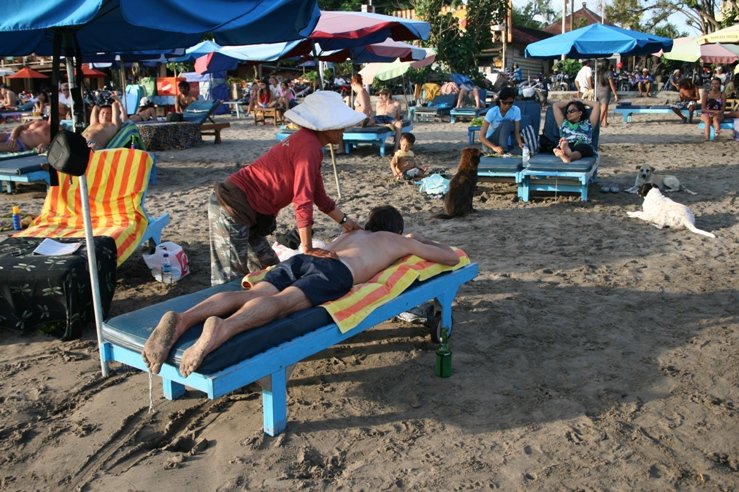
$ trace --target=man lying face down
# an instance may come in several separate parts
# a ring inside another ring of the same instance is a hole
[[[416,234],[403,235],[403,218],[397,210],[390,206],[373,208],[364,229],[343,233],[324,249],[314,249],[305,254],[300,254],[280,263],[267,273],[263,280],[248,290],[218,293],[182,313],[166,312],[144,345],[143,359],[152,373],[158,373],[175,343],[189,328],[204,321],[203,332],[194,345],[184,352],[179,371],[185,377],[195,371],[207,355],[235,335],[243,331],[255,328],[300,310],[339,298],[348,292],[354,284],[364,283],[402,257],[413,254],[427,260],[452,266],[458,264],[458,257],[452,249]]]

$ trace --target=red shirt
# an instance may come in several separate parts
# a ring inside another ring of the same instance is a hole
[[[228,179],[244,191],[250,205],[258,213],[276,216],[281,209],[293,202],[296,219],[296,223],[299,228],[312,226],[313,222],[313,203],[323,212],[328,214],[336,208],[335,202],[326,194],[320,170],[323,155],[322,146],[315,133],[311,130],[301,129],[283,141],[274,146],[266,153],[249,165],[230,175]]]

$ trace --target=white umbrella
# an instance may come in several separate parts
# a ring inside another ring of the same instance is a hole
[[[362,76],[363,80],[366,84],[371,84],[375,77],[381,80],[387,80],[404,75],[410,68],[421,68],[430,65],[435,61],[436,51],[432,48],[424,48],[426,51],[426,56],[421,60],[409,62],[403,62],[398,59],[389,63],[369,63],[359,72]]]

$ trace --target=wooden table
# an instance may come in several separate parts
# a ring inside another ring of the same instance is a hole
[[[272,107],[264,108],[258,107],[253,109],[255,125],[259,123],[266,124],[266,118],[272,118],[274,126],[277,127],[277,123],[284,123],[284,117],[282,112],[279,108]]]

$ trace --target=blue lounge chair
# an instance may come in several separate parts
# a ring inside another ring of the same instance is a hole
[[[733,119],[726,119],[721,122],[720,127],[723,130],[735,130],[734,121]],[[709,138],[711,141],[715,140],[716,135],[715,134],[715,128],[711,124]],[[701,130],[705,130],[705,122],[701,121],[698,126]]]
[[[518,184],[518,197],[524,201],[529,201],[531,191],[561,193],[579,193],[583,202],[587,201],[589,184],[596,178],[600,160],[600,156],[597,150],[599,139],[599,125],[593,131],[593,145],[596,150],[595,156],[585,158],[569,163],[563,163],[560,158],[552,154],[538,154],[532,157],[527,167],[520,172]],[[559,141],[559,130],[555,120],[551,105],[547,111],[545,121],[544,133],[551,141]]]
[[[614,113],[622,115],[624,123],[631,123],[633,114],[674,114],[671,105],[634,105],[630,103],[619,103],[614,110]],[[681,113],[687,118],[689,115],[689,110],[686,108],[681,110]],[[694,111],[694,117],[700,114],[699,104]]]
[[[415,106],[414,117],[416,122],[430,122],[437,118],[442,119],[445,115],[450,115],[451,111],[456,106],[457,94],[448,94],[444,95],[438,95],[426,106]]]
[[[357,127],[346,129],[343,134],[344,150],[346,154],[350,153],[352,149],[362,143],[367,143],[378,146],[380,155],[384,157],[386,155],[385,151],[385,147],[387,140],[390,135],[395,135],[395,132],[387,126],[371,126],[369,127]],[[402,132],[408,132],[412,131],[413,127],[412,121],[406,119],[403,123]]]
[[[272,436],[281,433],[287,427],[287,371],[288,367],[431,299],[435,299],[438,314],[431,326],[433,338],[437,339],[441,330],[452,333],[452,303],[460,286],[476,277],[478,270],[477,264],[471,263],[456,270],[440,274],[422,282],[418,281],[401,294],[377,308],[357,326],[342,334],[325,309],[316,307],[303,310],[255,329],[242,332],[208,355],[195,372],[184,378],[177,372],[183,352],[192,345],[202,330],[202,326],[192,328],[178,341],[161,370],[164,396],[169,399],[175,399],[183,395],[187,386],[206,393],[208,398],[214,399],[264,378],[269,380],[262,390],[264,432]],[[169,300],[113,318],[103,323],[103,341],[100,350],[103,362],[116,361],[148,372],[141,355],[144,343],[163,314],[168,310],[181,311],[218,292],[237,290],[241,288],[239,280]]]

